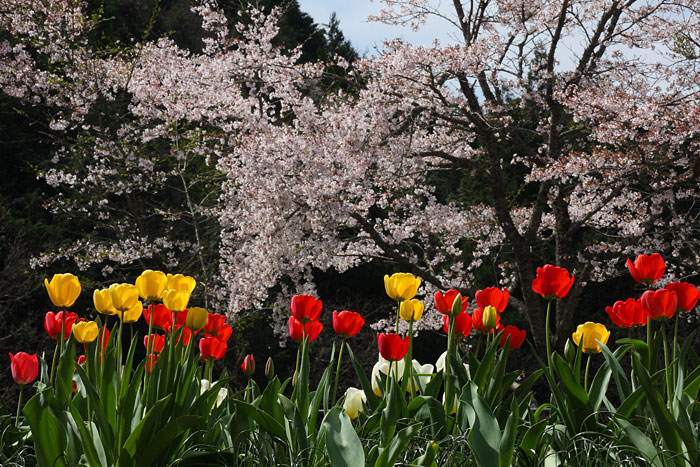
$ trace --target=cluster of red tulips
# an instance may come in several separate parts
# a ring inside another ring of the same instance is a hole
[[[666,285],[664,289],[646,290],[638,299],[630,298],[623,301],[618,301],[606,308],[606,312],[614,324],[621,328],[630,328],[646,326],[649,320],[664,321],[674,317],[677,312],[688,312],[696,306],[700,297],[700,291],[695,285],[684,282],[673,282]],[[650,287],[664,276],[665,270],[665,262],[659,253],[654,253],[650,255],[639,255],[634,262],[627,260],[627,267],[634,280],[643,285]]]

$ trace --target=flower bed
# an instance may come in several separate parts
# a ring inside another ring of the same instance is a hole
[[[606,310],[614,324],[638,333],[608,347],[610,332],[603,323],[580,323],[561,354],[549,347],[549,320],[553,302],[565,299],[575,279],[565,269],[550,265],[539,267],[531,288],[547,302],[547,348],[540,369],[521,379],[521,371],[506,371],[510,351],[525,351],[526,331],[500,322],[507,321],[508,290],[491,287],[475,293],[476,311],[467,314],[468,299],[456,290],[434,293],[434,307],[443,317],[448,347],[435,366],[413,360],[413,324],[422,318],[426,304],[415,298],[422,280],[404,272],[383,278],[387,295],[397,303],[394,332],[377,333],[379,360],[368,375],[352,353],[352,338],[364,328],[364,318],[351,311],[334,311],[332,322],[340,343],[315,388],[310,387],[310,347],[324,327],[318,320],[324,308],[321,300],[309,295],[295,295],[290,302],[289,335],[298,345],[294,377],[280,382],[270,361],[265,365],[266,387],[260,387],[252,378],[256,371],[255,357],[247,355],[241,366],[248,385],[237,392],[225,371],[214,381],[213,362],[224,357],[232,330],[223,316],[187,304],[197,282],[190,277],[147,270],[133,284],[116,284],[92,294],[97,317],[89,322],[68,310],[81,293],[81,284],[73,274],[58,274],[45,283],[50,300],[59,311],[46,313],[44,324],[48,336],[57,342],[52,361],[22,352],[10,355],[12,376],[21,388],[33,383],[37,393],[23,405],[21,394],[13,427],[10,415],[3,414],[2,463],[23,461],[40,465],[297,465],[500,465],[700,465],[699,422],[700,358],[692,347],[693,336],[678,336],[678,317],[696,307],[700,293],[695,285],[675,282],[660,290],[653,285],[664,275],[664,260],[656,253],[627,262],[631,277],[648,289],[637,299],[620,300]],[[339,370],[352,363],[359,388],[348,388],[344,395],[337,394]],[[532,386],[543,377],[551,392],[550,402],[532,406]],[[134,333],[125,345],[124,325],[142,319],[148,324],[148,334],[142,338]],[[477,333],[481,344],[461,353],[458,341]],[[144,344],[147,357],[136,362],[136,348]],[[408,332],[401,333],[400,319],[408,323]],[[630,360],[631,371],[624,370],[623,359]],[[673,330],[667,328],[669,320],[676,320]],[[645,339],[638,331],[646,326]]]

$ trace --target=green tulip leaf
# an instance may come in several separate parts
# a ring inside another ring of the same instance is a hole
[[[349,417],[338,407],[334,407],[326,416],[322,423],[322,428],[326,434],[326,448],[330,458],[330,464],[334,466],[345,467],[361,467],[365,465],[365,459],[363,447],[360,441]]]

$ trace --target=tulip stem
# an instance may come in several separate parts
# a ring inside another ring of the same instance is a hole
[[[584,376],[584,389],[587,393],[588,389],[588,386],[587,386],[589,371],[591,358],[591,354],[588,354]]]
[[[667,345],[667,341],[665,327],[665,320],[661,324],[661,328],[664,350],[665,373],[667,392],[667,400],[670,401],[672,396],[671,378],[669,372],[669,363]]]
[[[673,347],[672,351],[673,355],[672,359],[673,381],[672,381],[675,387],[677,371],[676,353],[677,341],[678,330],[679,314],[681,314],[677,312],[675,318],[674,332]]]
[[[397,307],[398,305],[396,320],[396,334],[400,333],[399,332],[400,311],[401,301],[399,300],[397,300]]]
[[[53,386],[54,382],[53,383],[55,371],[55,365],[59,348],[59,344],[57,341],[52,361],[50,378],[49,383],[49,385]]]
[[[339,376],[340,366],[345,342],[346,338],[343,338],[341,342],[341,347],[339,353],[335,377],[335,381],[332,401],[335,406],[337,391]]]
[[[20,384],[20,390],[19,394],[17,410],[15,423],[15,427],[18,427],[19,425],[20,410],[21,408],[22,396],[23,392],[24,384]]]
[[[150,304],[146,303],[146,307],[149,311],[149,318],[148,339],[148,343],[146,355],[146,364],[148,365],[150,362],[150,355],[152,354],[155,343],[155,339],[151,337],[152,330],[153,316],[153,308]],[[144,371],[144,393],[146,392],[150,371]]]
[[[409,348],[405,358],[405,363],[408,367],[408,376],[409,376],[407,384],[410,392],[410,400],[412,401],[417,388],[413,378],[412,358],[413,338],[413,325],[414,321],[412,319],[409,323]]]
[[[650,317],[647,317],[647,346],[649,347],[648,358],[648,370],[651,375],[653,373],[652,366],[651,356],[652,356],[651,348],[652,336],[652,332],[651,328],[652,324],[651,325],[652,321]]]
[[[445,361],[444,378],[445,376],[445,403],[444,407],[445,413],[449,417],[452,413],[452,409],[454,405],[452,401],[451,367],[452,354],[455,352],[455,316],[449,315],[448,342],[448,346]]]
[[[551,357],[550,342],[550,317],[551,305],[553,300],[551,298],[548,302],[546,314],[545,332],[546,348],[548,365]]]

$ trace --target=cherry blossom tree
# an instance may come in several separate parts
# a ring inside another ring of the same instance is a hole
[[[376,21],[420,27],[429,15],[437,15],[454,31],[455,43],[416,46],[397,40],[387,42],[382,51],[359,62],[355,79],[365,84],[360,92],[329,95],[318,106],[296,105],[295,120],[290,125],[261,125],[220,160],[219,168],[226,174],[222,198],[222,276],[230,291],[230,312],[267,300],[269,291],[282,282],[288,287],[312,289],[312,268],[346,270],[371,259],[388,260],[426,280],[426,292],[454,287],[469,293],[488,284],[474,283],[481,267],[496,271],[500,285],[511,288],[511,309],[524,314],[538,348],[544,349],[544,301],[530,289],[537,267],[547,262],[569,269],[577,278],[568,298],[557,302],[554,334],[561,345],[571,331],[573,312],[589,284],[624,274],[624,259],[656,250],[669,260],[667,281],[698,271],[698,147],[700,79],[698,58],[700,19],[696,1],[634,0],[503,0],[453,1],[451,13],[426,0],[387,0]],[[420,323],[425,327],[438,327],[438,317],[427,315]],[[470,190],[469,200],[449,192],[460,187]]]
[[[32,266],[46,269],[58,261],[75,262],[81,271],[96,267],[113,278],[113,270],[128,276],[148,266],[195,274],[205,293],[201,300],[220,302],[227,293],[218,286],[218,199],[223,176],[215,167],[220,155],[236,145],[239,133],[256,131],[259,126],[286,118],[293,105],[306,101],[307,88],[319,79],[322,67],[313,64],[299,65],[300,49],[288,50],[272,45],[278,31],[279,9],[268,15],[254,8],[241,10],[232,25],[211,1],[199,2],[191,9],[200,19],[204,39],[201,53],[180,48],[169,38],[105,46],[90,37],[104,19],[86,13],[86,4],[75,0],[7,0],[0,11],[0,27],[8,34],[0,44],[0,82],[4,93],[46,115],[54,144],[53,158],[38,174],[48,184],[46,206],[57,216],[67,217],[76,230],[63,247],[34,258]]]

